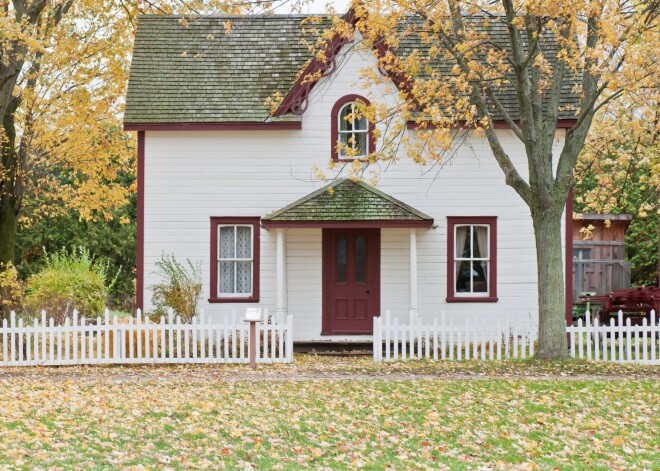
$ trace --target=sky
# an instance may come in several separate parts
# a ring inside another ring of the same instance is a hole
[[[327,10],[327,5],[331,3],[337,13],[345,13],[351,0],[313,0],[303,8],[303,13],[325,13]],[[291,3],[295,3],[295,0],[293,0],[275,9],[275,12],[283,14],[291,12]]]

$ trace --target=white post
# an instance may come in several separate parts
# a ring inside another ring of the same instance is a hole
[[[277,281],[277,315],[286,318],[287,312],[286,277],[286,261],[285,246],[286,242],[285,233],[285,229],[276,229],[277,248],[276,255],[277,275],[276,273]]]
[[[417,244],[416,229],[411,227],[410,232],[410,240],[409,244],[410,248],[410,252],[409,256],[410,262],[410,310],[411,318],[414,318],[418,313],[418,284],[417,273],[418,275],[417,266]]]

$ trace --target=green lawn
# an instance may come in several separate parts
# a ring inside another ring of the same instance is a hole
[[[228,380],[223,367],[151,368],[147,376],[138,368],[23,370],[0,377],[0,466],[55,468],[182,467],[287,469],[304,468],[430,469],[519,468],[657,468],[660,463],[659,381],[653,371],[648,379],[481,379],[360,379],[275,381],[262,379],[283,367],[264,367],[250,380]],[[431,366],[417,363],[425,374]]]

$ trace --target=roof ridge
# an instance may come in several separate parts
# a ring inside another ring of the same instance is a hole
[[[228,18],[253,19],[274,19],[291,18],[326,17],[328,18],[337,16],[341,16],[341,14],[323,14],[319,13],[301,14],[269,14],[265,15],[251,14],[197,14],[167,14],[145,13],[141,13],[137,15],[138,19],[144,18],[149,19],[211,19],[215,18],[220,19]]]

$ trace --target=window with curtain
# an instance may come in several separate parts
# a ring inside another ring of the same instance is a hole
[[[260,255],[260,217],[244,216],[211,216],[210,221],[210,278],[209,303],[243,303],[259,301]]]
[[[253,266],[253,249],[252,245],[253,235],[253,225],[218,225],[218,295],[250,296],[252,292]]]
[[[449,251],[448,256],[449,261],[448,272],[447,300],[456,302],[465,301],[497,301],[496,294],[496,217],[448,217],[448,226],[450,237],[448,244]]]
[[[488,239],[489,225],[456,225],[455,230],[455,292],[459,294],[488,293],[489,247]]]

